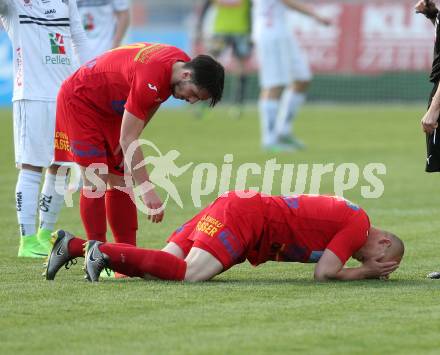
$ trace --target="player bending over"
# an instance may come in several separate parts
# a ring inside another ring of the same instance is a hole
[[[221,100],[224,84],[224,68],[210,56],[200,55],[192,59],[183,51],[170,45],[155,43],[136,43],[111,50],[84,65],[64,82],[58,95],[57,103],[55,157],[56,161],[65,162],[75,161],[80,167],[83,180],[83,187],[80,197],[80,213],[88,239],[106,241],[107,219],[112,230],[115,241],[136,245],[137,216],[136,205],[130,197],[132,191],[124,175],[124,163],[138,186],[144,185],[150,182],[148,173],[143,165],[144,157],[141,148],[131,149],[137,142],[145,127],[162,104],[172,95],[176,98],[192,103],[208,100],[211,107]],[[153,187],[140,196],[148,209],[161,211],[148,218],[154,222],[159,223],[164,215],[162,202]],[[88,172],[97,172],[96,176]],[[94,197],[91,192],[97,192]]]
[[[291,262],[316,263],[314,274],[315,280],[352,280],[386,278],[397,269],[404,253],[404,244],[398,237],[391,233],[372,227],[367,214],[361,208],[342,198],[329,196],[299,195],[288,197],[265,195],[251,191],[237,191],[224,194],[175,231],[168,239],[168,244],[161,250],[144,249],[121,243],[105,243],[90,240],[85,247],[85,268],[87,279],[93,282],[98,281],[101,272],[105,267],[132,277],[155,278],[167,280],[205,281],[246,260],[255,266],[270,260]],[[63,265],[69,266],[73,259],[84,255],[83,249],[85,241],[64,231],[58,231],[47,265],[46,278],[51,281]],[[351,268],[343,267],[350,257],[362,262],[360,266]]]

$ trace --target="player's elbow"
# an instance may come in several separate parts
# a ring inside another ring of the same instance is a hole
[[[320,282],[324,282],[330,280],[330,279],[326,273],[321,271],[316,271],[315,269],[314,276],[314,280]]]
[[[319,282],[323,282],[333,280],[337,278],[337,277],[336,273],[332,272],[329,270],[315,269],[314,274],[314,280]]]
[[[131,144],[135,141],[135,138],[127,136],[121,136],[119,142],[120,145],[122,150],[124,153],[125,154],[129,148]]]

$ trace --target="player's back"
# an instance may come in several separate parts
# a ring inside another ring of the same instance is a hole
[[[368,217],[362,209],[349,201],[335,196],[313,195],[275,196],[263,196],[262,200],[264,205],[266,222],[264,235],[260,243],[258,263],[270,260],[308,262],[316,262],[324,250],[338,233],[352,223],[359,226],[359,236],[353,234],[353,238],[363,238],[369,227]]]
[[[136,101],[136,112],[130,112],[136,115],[140,112],[138,117],[142,118],[151,100],[154,105],[158,105],[171,95],[170,82],[173,63],[180,59],[186,61],[190,58],[181,50],[172,46],[155,43],[136,43],[111,50],[85,64],[63,84],[73,90],[75,98],[88,106],[95,112],[104,116],[122,116],[127,100]]]

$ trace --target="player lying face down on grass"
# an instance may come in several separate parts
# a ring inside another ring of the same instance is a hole
[[[126,182],[132,180],[124,178],[124,161],[136,184],[141,185],[149,182],[149,176],[143,164],[144,156],[138,145],[128,158],[126,153],[133,144],[138,142],[138,138],[161,104],[172,95],[193,104],[199,101],[209,101],[210,106],[214,106],[221,100],[224,83],[224,67],[208,55],[200,55],[192,59],[177,47],[161,44],[138,43],[117,48],[107,52],[84,65],[63,83],[57,99],[55,154],[55,160],[60,162],[73,161],[80,165],[83,181],[83,187],[80,198],[80,212],[88,239],[106,241],[106,218],[107,218],[116,241],[135,245],[137,225],[137,211]],[[162,222],[163,216],[162,203],[151,184],[151,188],[142,194],[141,198],[146,208],[161,211],[148,217],[154,222]]]
[[[342,198],[330,196],[308,195],[296,195],[289,197],[264,195],[253,191],[237,191],[224,194],[175,231],[168,239],[168,244],[161,250],[143,249],[124,244],[89,241],[84,251],[84,240],[64,231],[55,232],[54,245],[47,263],[46,278],[52,280],[63,265],[68,266],[74,258],[85,255],[85,268],[88,281],[98,281],[102,269],[109,268],[128,276],[169,280],[200,281],[208,280],[247,259],[254,266],[270,261],[315,263],[314,278],[319,281],[332,280],[353,280],[386,278],[397,269],[404,253],[404,243],[393,234],[371,226],[368,216],[361,208]],[[351,256],[361,262],[361,266],[350,268],[343,266]]]

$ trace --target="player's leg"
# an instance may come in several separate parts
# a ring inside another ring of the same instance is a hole
[[[20,240],[18,254],[19,257],[43,257],[47,255],[47,250],[38,242],[36,231],[36,221],[38,205],[38,197],[42,174],[42,169],[34,166],[25,164],[20,167],[15,191],[17,216],[20,232]]]
[[[47,280],[53,280],[58,272],[65,264],[67,269],[73,264],[77,263],[73,260],[84,255],[84,251],[87,240],[81,238],[63,230],[59,230],[53,234],[53,247],[47,261],[46,266],[45,275]],[[123,258],[125,262],[118,261],[117,254],[109,253],[113,258],[115,272],[122,271],[126,273],[123,275],[138,276],[139,273],[143,277],[145,276],[141,272],[136,272],[136,267],[143,267],[136,264],[139,262],[138,253],[134,253],[134,257],[131,252],[128,260],[127,257],[126,248],[136,248],[133,245],[121,243],[112,243],[114,244],[109,244],[121,252],[125,253]],[[162,252],[172,255],[184,261],[186,255],[183,251],[180,246],[173,242],[169,242],[166,247],[162,249]]]
[[[43,257],[48,254],[44,247],[42,247],[38,241],[36,233],[36,219],[38,207],[38,197],[42,175],[42,168],[49,165],[51,159],[44,144],[45,144],[48,133],[46,125],[47,118],[42,108],[45,104],[38,101],[18,100],[13,103],[14,131],[15,160],[19,171],[15,192],[17,216],[20,232],[20,244],[18,254],[21,257]]]
[[[43,185],[41,190],[39,202],[39,229],[37,235],[39,241],[49,252],[51,248],[50,239],[59,214],[64,202],[64,196],[66,188],[67,173],[68,169],[61,169],[58,175],[59,164],[54,164],[54,137],[56,121],[56,102],[48,102],[40,109],[46,110],[47,126],[47,131],[45,136],[44,147],[46,147],[46,155],[50,157],[51,164],[46,171]]]
[[[64,198],[66,190],[68,169],[60,169],[60,165],[52,164],[46,171],[43,186],[40,194],[39,207],[39,229],[37,235],[39,241],[49,252],[52,246],[50,242],[51,236],[58,218],[59,214],[64,203]]]
[[[235,93],[235,102],[238,106],[239,110],[238,115],[242,114],[245,98],[247,81],[248,77],[246,69],[247,60],[251,53],[251,44],[249,36],[245,35],[237,35],[231,37],[231,43],[233,54],[237,59],[238,65],[237,77],[237,81]]]
[[[184,281],[196,282],[209,280],[215,276],[221,273],[224,269],[222,263],[214,256],[207,251],[194,246],[190,251],[188,255],[185,259],[186,265],[186,270],[184,278]]]
[[[86,233],[88,240],[106,241],[106,232],[107,226],[105,200],[106,186],[107,188],[108,173],[104,164],[101,168],[90,166],[80,166],[81,174],[83,182],[80,198],[80,214]]]
[[[290,37],[285,39],[285,45],[282,47],[283,53],[281,60],[289,78],[293,81],[284,91],[281,99],[279,112],[278,112],[276,129],[279,141],[283,144],[288,144],[299,149],[304,148],[303,143],[296,139],[292,131],[293,127],[293,123],[301,107],[305,101],[306,95],[312,76],[311,71],[306,56],[298,44],[295,37]]]
[[[73,93],[68,93],[71,97],[69,111],[67,115],[67,138],[73,160],[79,165],[83,184],[80,195],[80,214],[87,236],[87,240],[93,240],[106,241],[106,236],[107,222],[106,218],[105,197],[107,186],[109,173],[112,169],[107,156],[112,155],[109,150],[105,134],[106,126],[101,124],[102,120],[96,113],[88,107],[74,101],[75,97]],[[57,158],[57,149],[55,152],[55,158]],[[57,113],[57,125],[58,123],[58,111]]]
[[[283,86],[276,86],[274,87],[266,88],[262,88],[260,93],[259,102],[260,126],[261,126],[262,144],[263,148],[270,150],[275,148],[277,141],[277,135],[275,130],[276,120],[279,108],[280,97],[283,90]]]
[[[162,250],[144,249],[131,246],[129,247],[115,243],[104,243],[92,241],[87,243],[85,259],[85,267],[87,278],[91,281],[98,281],[101,271],[106,267],[111,269],[116,272],[133,277],[138,277],[155,278],[165,280],[172,280],[179,281],[184,280],[186,269],[186,261]]]
[[[124,243],[134,245],[136,245],[136,233],[138,228],[137,209],[133,199],[133,191],[131,187],[127,187],[123,176],[109,173],[108,188],[105,197],[106,216],[110,226],[116,243]]]
[[[229,201],[225,198],[217,200],[175,231],[168,240],[170,246],[164,251],[122,246],[118,244],[90,242],[85,260],[87,277],[92,281],[98,281],[101,270],[105,267],[109,267],[115,271],[130,276],[171,280],[203,281],[209,279],[238,262],[242,261],[245,248],[241,240],[234,235],[229,228],[225,227],[222,221]],[[188,254],[184,260],[180,256]]]
[[[286,80],[286,73],[282,71],[282,66],[280,61],[281,51],[281,44],[278,40],[262,36],[256,40],[256,52],[259,65],[259,77],[260,87],[259,108],[262,143],[263,149],[274,149],[277,142],[277,136],[275,128],[277,115],[279,109],[280,99],[284,86],[288,84]]]
[[[426,134],[426,144],[427,150],[425,171],[430,173],[433,172],[440,172],[440,131],[438,127],[434,132],[430,134]],[[440,270],[428,273],[427,277],[433,279],[440,279]],[[429,99],[429,106],[431,105],[432,99],[437,90],[440,84],[438,81],[434,86]]]
[[[144,249],[135,247],[122,246],[116,243],[104,243],[92,241],[87,243],[85,266],[87,278],[91,281],[98,281],[102,270],[107,267],[116,272],[133,277],[139,277],[149,279],[155,279],[179,281],[203,281],[212,278],[223,270],[223,265],[212,255],[207,251],[197,248],[192,248],[186,259],[184,260],[161,250]]]
[[[161,249],[163,251],[173,255],[181,259],[185,259],[186,256],[184,250],[177,244],[173,242],[169,242],[165,247]]]

